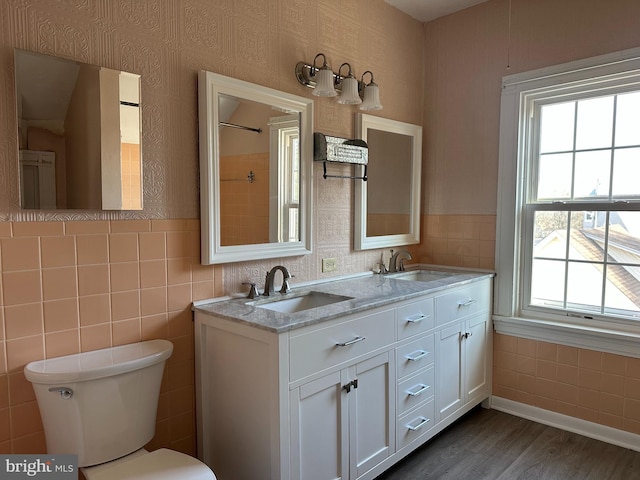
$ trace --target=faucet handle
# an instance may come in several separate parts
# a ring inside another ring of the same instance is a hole
[[[291,288],[289,284],[289,279],[294,277],[295,276],[290,274],[287,278],[286,275],[283,279],[283,283],[281,288],[279,292],[282,294],[290,293],[291,292]]]
[[[242,285],[250,285],[250,290],[247,296],[247,298],[252,299],[259,297],[259,295],[257,291],[256,284],[251,282],[243,282]]]

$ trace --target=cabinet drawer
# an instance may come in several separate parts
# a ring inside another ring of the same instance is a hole
[[[290,339],[290,380],[293,381],[342,363],[394,342],[394,310],[387,310],[309,332]]]
[[[472,315],[489,310],[490,296],[490,283],[487,281],[480,282],[457,288],[449,293],[437,297],[435,299],[437,324],[440,325]]]
[[[397,444],[398,450],[402,448],[426,433],[435,426],[435,404],[433,398],[416,409],[406,414],[397,420]]]
[[[434,368],[431,367],[399,383],[397,387],[397,404],[398,414],[401,415],[433,396],[435,391],[435,379]]]
[[[397,377],[399,379],[407,375],[414,373],[434,362],[434,335],[430,334],[397,348],[396,353]]]
[[[434,328],[435,324],[434,311],[434,302],[433,297],[406,305],[397,308],[397,327],[398,339],[400,340],[416,334],[422,333]]]

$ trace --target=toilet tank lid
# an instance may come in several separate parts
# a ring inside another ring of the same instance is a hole
[[[57,384],[69,382],[78,382],[102,378],[136,370],[164,361],[172,355],[173,345],[169,340],[157,339],[71,355],[31,362],[25,366],[24,371],[25,376],[31,383],[50,384]]]

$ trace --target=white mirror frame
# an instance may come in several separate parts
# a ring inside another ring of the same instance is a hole
[[[311,214],[312,208],[313,111],[313,101],[309,99],[229,77],[201,70],[198,77],[199,99],[200,177],[201,229],[201,264],[217,264],[310,254],[312,250]],[[301,204],[299,217],[300,239],[296,242],[291,242],[222,246],[220,232],[220,182],[218,129],[219,119],[218,98],[221,94],[249,100],[300,113],[300,194]]]
[[[400,134],[412,137],[412,168],[411,177],[407,179],[407,188],[411,188],[410,233],[375,236],[367,236],[367,207],[368,181],[357,181],[355,187],[354,250],[363,250],[415,244],[420,243],[421,189],[422,140],[422,126],[415,125],[365,114],[357,113],[355,119],[355,130],[360,139],[367,141],[367,132],[371,129]],[[394,192],[377,192],[392,195]],[[372,177],[370,170],[367,176]]]

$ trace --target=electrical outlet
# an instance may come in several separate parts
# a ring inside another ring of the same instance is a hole
[[[336,258],[324,258],[326,259],[322,259],[322,272],[324,273],[333,272],[335,271],[337,267],[337,263]]]

